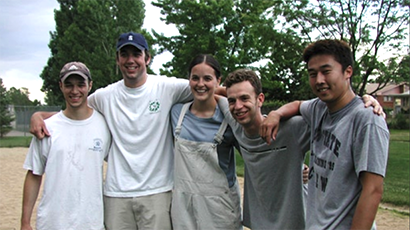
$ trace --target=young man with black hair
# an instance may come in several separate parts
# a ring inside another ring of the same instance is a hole
[[[351,87],[351,78],[353,74],[353,59],[351,49],[345,41],[325,39],[312,43],[304,50],[303,58],[307,65],[310,87],[318,98],[306,101],[297,101],[287,104],[270,114],[275,122],[282,118],[286,118],[300,113],[310,126],[311,143],[310,152],[310,175],[307,208],[307,216],[306,225],[307,229],[375,229],[374,221],[383,191],[383,179],[386,173],[389,142],[389,132],[385,120],[380,116],[375,116],[370,108],[364,108],[361,100],[353,91]],[[274,121],[269,121],[265,125],[266,136],[270,136]]]

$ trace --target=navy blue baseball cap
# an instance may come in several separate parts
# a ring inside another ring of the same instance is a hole
[[[148,50],[148,45],[143,35],[139,34],[140,33],[138,33],[130,32],[121,34],[118,39],[116,47],[117,51],[118,51],[123,47],[127,45],[132,45],[136,47],[141,51]]]

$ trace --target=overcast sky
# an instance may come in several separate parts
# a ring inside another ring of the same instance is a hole
[[[41,0],[37,1],[29,0],[0,0],[0,75],[7,90],[13,87],[18,89],[24,87],[29,89],[30,95],[30,100],[39,100],[44,104],[44,95],[40,90],[43,83],[42,79],[39,77],[50,56],[50,50],[48,46],[50,39],[50,31],[55,31],[54,9],[59,8],[58,0]],[[146,5],[146,15],[143,27],[151,31],[150,26],[154,26],[157,32],[162,32],[169,36],[178,33],[176,29],[166,25],[160,21],[160,9],[151,5],[151,0],[144,0]],[[169,54],[164,54],[156,57],[151,67],[156,72],[164,63],[173,57]]]
[[[14,87],[18,89],[24,87],[29,89],[31,100],[37,99],[44,103],[44,95],[40,90],[43,82],[39,76],[47,63],[50,53],[48,46],[50,39],[50,31],[55,31],[54,9],[59,8],[58,0],[0,0],[0,78],[2,78],[4,86],[8,89]],[[144,0],[146,5],[146,14],[144,26],[150,32],[153,26],[157,32],[164,33],[167,37],[178,33],[175,27],[167,25],[160,20],[160,9],[151,5],[151,0]],[[166,53],[155,57],[151,67],[157,73],[162,64],[168,61],[172,58],[172,54]]]

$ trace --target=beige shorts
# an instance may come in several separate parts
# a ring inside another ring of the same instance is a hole
[[[129,198],[115,197],[110,197],[104,196],[104,221],[106,230],[116,230],[161,229],[172,229],[170,214],[170,210],[172,195],[171,191],[168,192],[145,196]]]

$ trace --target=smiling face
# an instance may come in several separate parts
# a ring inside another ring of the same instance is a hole
[[[88,94],[91,89],[92,85],[92,84],[91,80],[90,82],[86,80],[82,77],[78,75],[73,74],[66,78],[64,82],[60,82],[60,88],[62,92],[66,102],[67,107],[73,108],[75,109],[85,107],[87,107],[87,100]]]
[[[190,72],[189,80],[189,84],[195,100],[203,102],[210,100],[214,100],[214,96],[215,90],[218,86],[220,82],[220,78],[217,78],[215,74],[215,70],[207,64],[203,62],[203,63],[198,64],[193,67]]]
[[[146,66],[150,63],[150,58],[146,58],[145,53],[134,46],[128,45],[121,48],[117,55],[117,63],[122,73],[124,81],[126,86],[132,88],[138,87],[144,84],[146,80],[147,76],[147,71]]]
[[[343,72],[342,65],[334,59],[333,55],[322,54],[311,57],[308,63],[309,83],[314,94],[321,100],[325,102],[331,112],[334,112],[348,104],[353,98],[354,94],[350,87],[350,80],[352,73],[352,67],[348,66]]]
[[[242,82],[236,83],[227,88],[227,96],[229,105],[229,109],[234,119],[246,129],[259,129],[259,122],[261,117],[261,113],[260,109],[263,103],[264,99],[264,95],[261,93],[257,96],[253,87],[249,81],[244,81]]]

